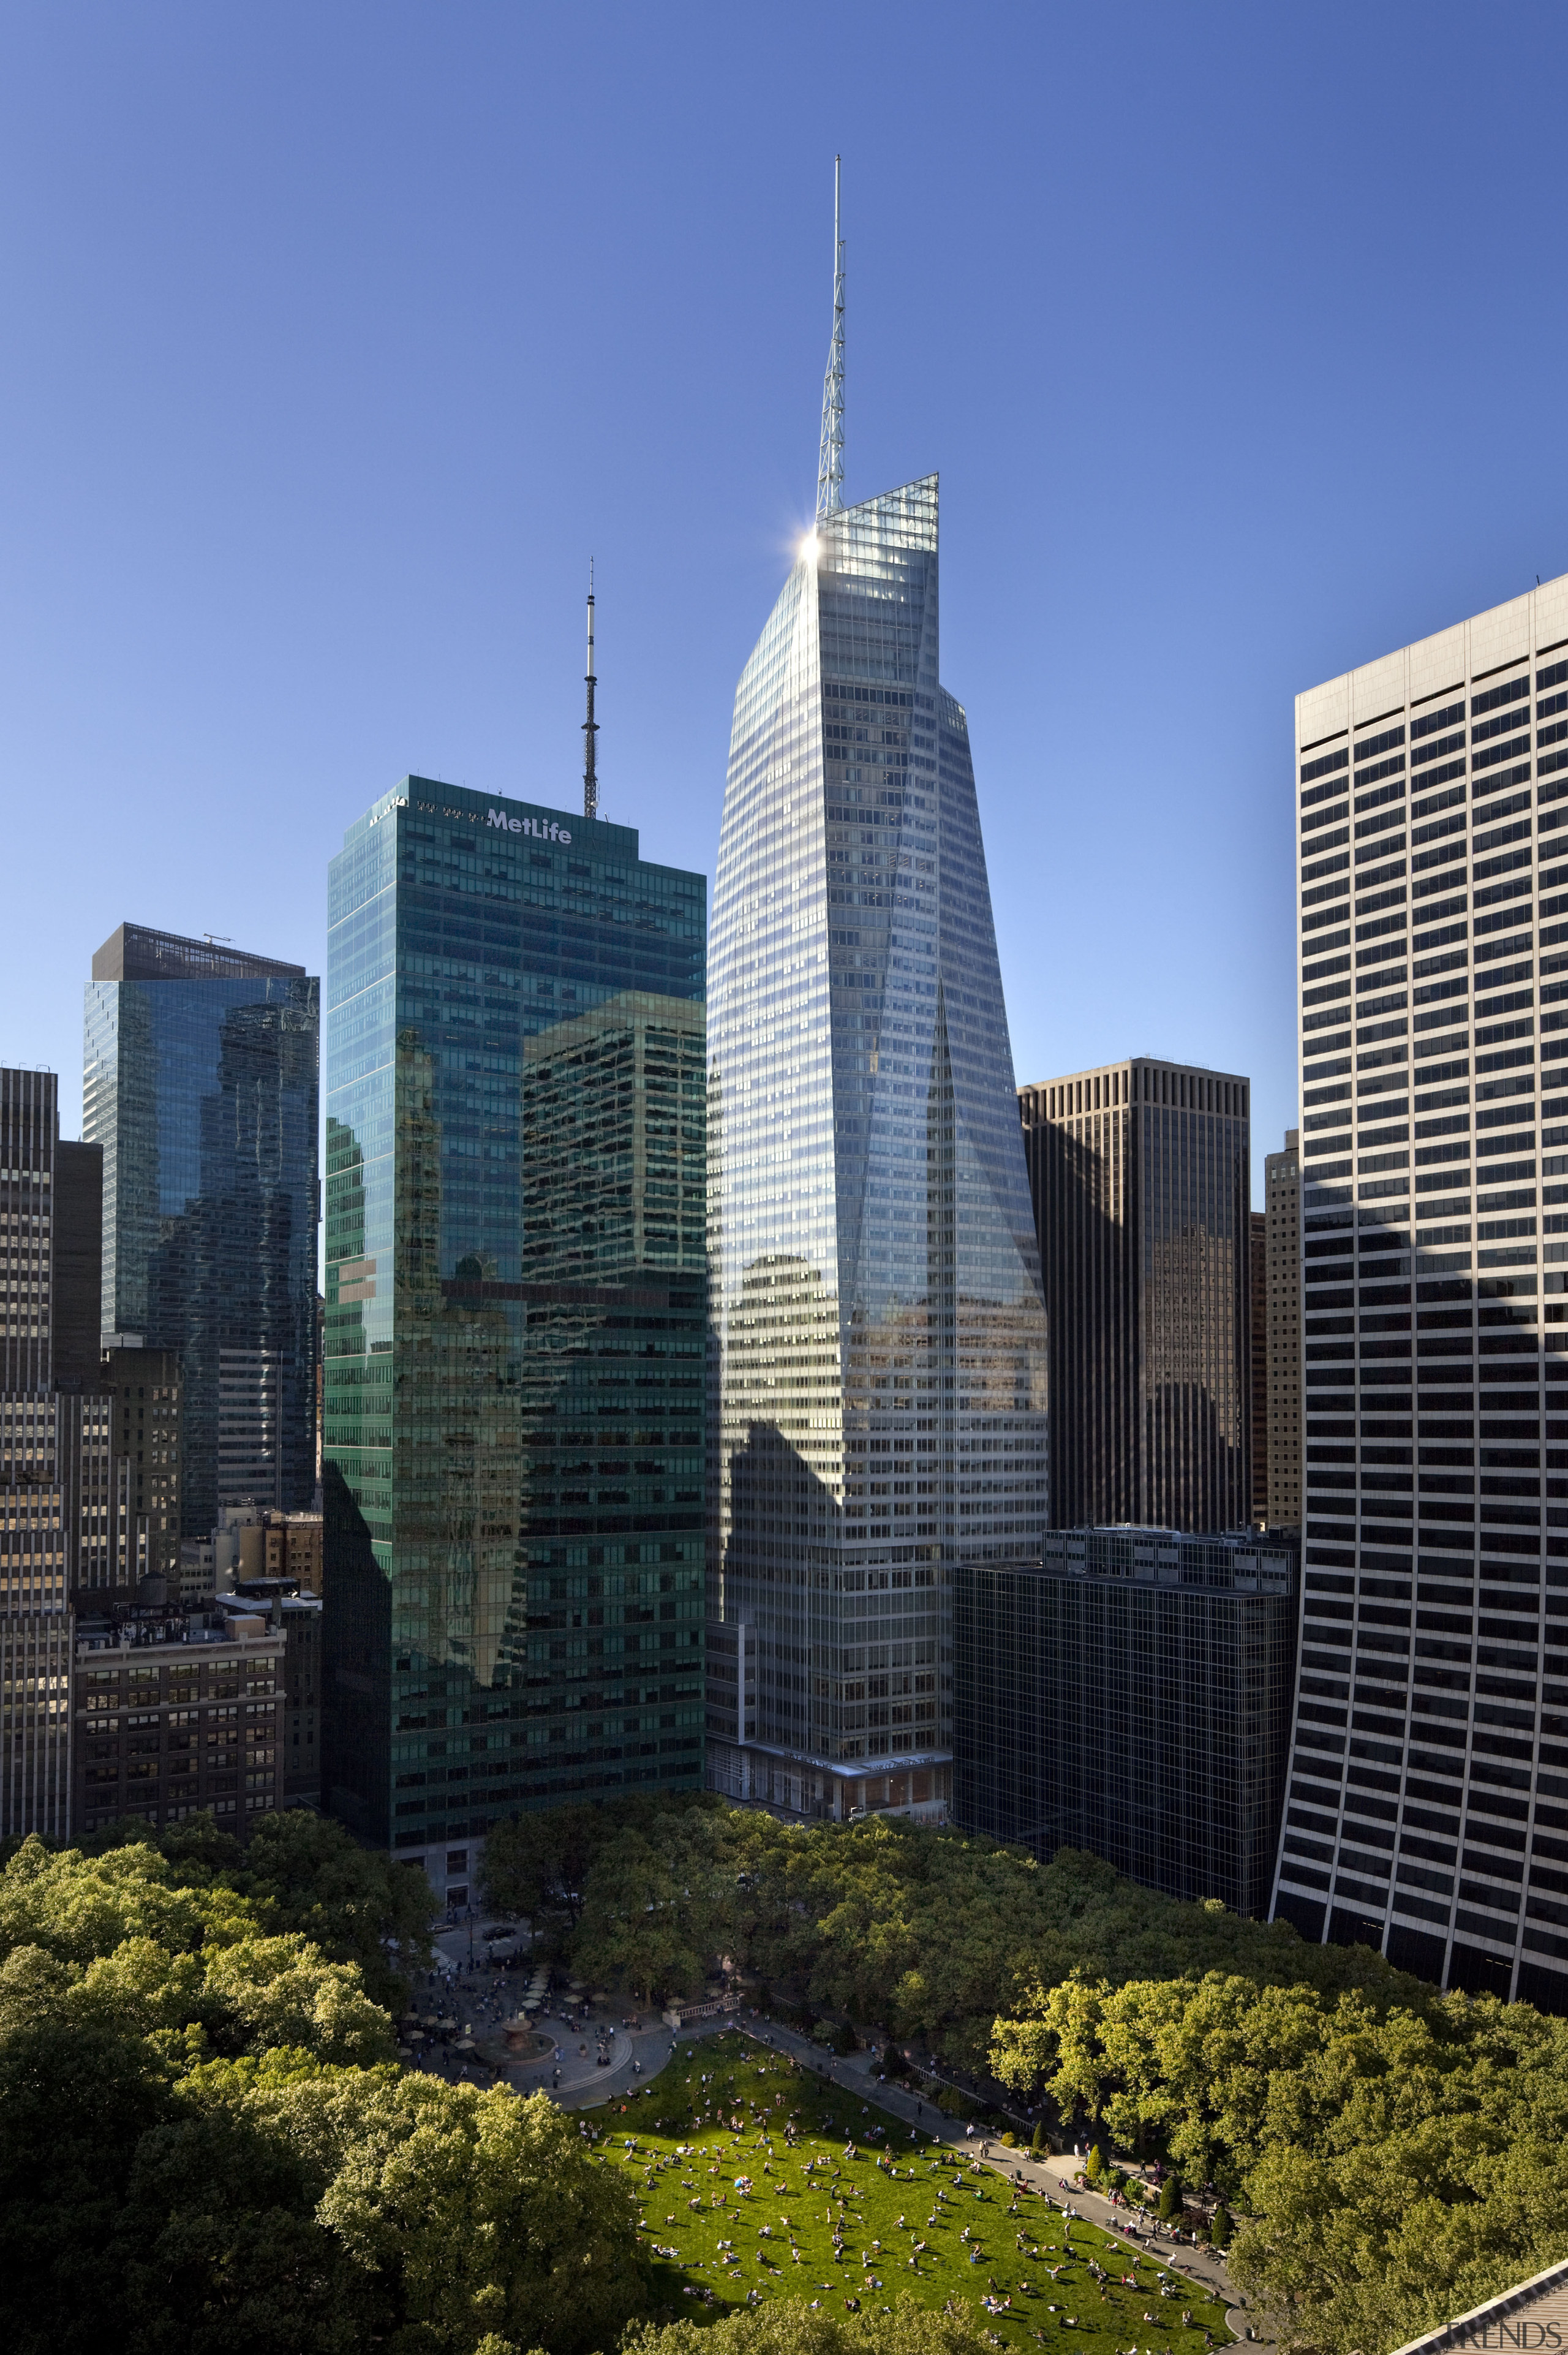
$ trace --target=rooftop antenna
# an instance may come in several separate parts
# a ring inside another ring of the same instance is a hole
[[[211,932],[207,932],[201,936],[210,944],[227,944],[231,943],[232,936],[218,935]]]
[[[587,715],[584,726],[586,750],[584,777],[584,814],[587,820],[596,820],[598,811],[598,792],[596,750],[598,725],[595,717],[595,604],[593,560],[590,556],[590,573],[587,609]]]
[[[835,155],[833,331],[824,378],[817,495],[817,521],[820,526],[843,506],[844,432],[844,320],[845,298],[844,242],[840,234],[840,193],[841,158]]]

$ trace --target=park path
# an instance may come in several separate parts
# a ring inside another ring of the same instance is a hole
[[[810,2038],[750,2010],[722,2014],[675,2030],[613,2002],[595,2008],[586,2027],[542,2019],[541,2031],[556,2039],[554,2052],[525,2062],[505,2050],[499,2020],[487,2019],[480,2007],[492,1998],[503,2012],[514,2011],[519,1990],[515,1976],[467,1966],[467,1935],[450,1932],[436,1942],[451,1977],[452,2007],[465,2025],[471,2022],[482,2057],[519,2094],[543,2091],[562,2108],[575,2111],[625,2098],[658,2075],[679,2050],[717,2035],[739,2030],[764,2047],[788,2054],[863,2105],[899,2120],[929,2141],[948,2145],[967,2161],[976,2158],[1000,2175],[1046,2194],[1145,2254],[1224,2298],[1230,2327],[1239,2339],[1255,2337],[1250,2314],[1222,2263],[1207,2249],[1181,2243],[1146,2211],[1123,2209],[1077,2181],[1081,2162],[1072,2156],[1007,2149],[992,2137],[970,2134],[926,2099],[878,2075],[874,2052],[832,2055]],[[614,2027],[609,2067],[599,2067],[594,2055],[600,2030]],[[647,2023],[635,2029],[627,2024],[634,2017]],[[1255,2340],[1263,2355],[1269,2342]]]
[[[675,2044],[686,2046],[705,2038],[737,2030],[767,2048],[789,2054],[850,2096],[860,2095],[864,2111],[877,2110],[902,2121],[927,2141],[947,2144],[966,2162],[976,2159],[1010,2181],[1017,2180],[1056,2200],[1146,2254],[1224,2298],[1231,2328],[1239,2339],[1252,2336],[1250,2317],[1224,2264],[1209,2250],[1182,2243],[1146,2213],[1117,2208],[1108,2199],[1076,2183],[1080,2162],[1070,2155],[1034,2155],[1023,2148],[1008,2150],[993,2137],[966,2135],[963,2127],[920,2096],[878,2076],[873,2051],[840,2057],[827,2052],[811,2040],[753,2011],[720,2016],[676,2031],[663,2058],[667,2061]],[[642,2082],[655,2073],[645,2057]],[[1268,2342],[1256,2340],[1261,2354]]]

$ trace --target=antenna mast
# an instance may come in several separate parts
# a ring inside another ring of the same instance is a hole
[[[587,605],[587,715],[585,722],[584,815],[587,820],[596,820],[598,801],[596,740],[599,730],[595,716],[595,607],[593,561],[590,556],[590,580]]]
[[[841,158],[835,155],[833,332],[824,379],[817,494],[817,520],[820,525],[843,506],[844,432],[845,304],[844,243],[840,234],[840,187]]]

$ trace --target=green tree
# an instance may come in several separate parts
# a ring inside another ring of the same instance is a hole
[[[237,2343],[280,2355],[387,2341],[430,2355],[468,2355],[484,2333],[570,2355],[612,2345],[649,2299],[648,2266],[636,2238],[636,2206],[621,2178],[592,2162],[575,2123],[541,2095],[526,2101],[391,2071],[333,2068],[279,2053],[193,2070],[176,2089],[177,2119],[145,2140],[132,2183],[123,2233],[128,2296],[138,2329],[152,2344],[211,2355]]]
[[[267,1936],[259,1904],[212,1881],[204,1862],[196,1885],[181,1885],[182,1870],[147,1842],[106,1844],[97,1855],[52,1851],[32,1839],[20,1844],[0,1881],[0,2343],[25,2355],[130,2346],[123,2283],[146,2234],[124,2232],[137,2177],[148,2154],[178,2123],[182,2087],[214,2052],[243,2055],[287,2042],[300,2068],[319,2067],[321,2056],[374,2061],[393,2050],[389,2020],[366,1996],[355,1966],[332,1963],[300,1935]],[[228,2170],[203,2165],[191,2169],[191,2197],[221,2206],[210,2242],[218,2268],[233,2267],[268,2170],[249,2147]],[[279,2355],[305,2343],[325,2345],[318,2306],[285,2303]],[[227,2179],[249,2220],[241,2230],[216,2187]]]
[[[224,1881],[261,1906],[268,1926],[308,1937],[332,1961],[356,1965],[372,1997],[391,2008],[403,2003],[410,1974],[429,1965],[434,1898],[424,1871],[358,1845],[341,1824],[296,1807],[260,1817],[238,1866],[226,1869]]]
[[[253,1902],[266,1928],[307,1936],[331,1961],[355,1964],[374,1998],[392,2008],[402,2004],[409,1974],[429,1965],[433,1894],[422,1870],[397,1862],[383,1853],[360,1848],[343,1826],[306,1809],[293,1808],[262,1816],[246,1845],[220,1830],[206,1813],[154,1834],[140,1819],[124,1819],[76,1846],[85,1863],[110,1866],[115,1855],[152,1849],[168,1869],[162,1880],[171,1888],[207,1892],[215,1906],[224,1890]]]
[[[496,1911],[530,1918],[547,1913],[564,1913],[574,1928],[580,1917],[590,1868],[603,1842],[616,1828],[607,1810],[583,1804],[572,1804],[546,1811],[517,1815],[495,1825],[486,1838],[482,1886],[487,1903]]]
[[[705,2325],[683,2320],[662,2328],[648,2328],[626,2341],[625,2355],[978,2355],[987,2343],[967,2319],[921,2309],[901,2299],[890,2312],[838,2317],[825,2310],[812,2311],[802,2300],[779,2298]]]
[[[625,2180],[592,2161],[574,2120],[541,2094],[524,2100],[413,2076],[388,2084],[366,2108],[316,2214],[355,2263],[387,2280],[408,2342],[447,2355],[465,2355],[487,2329],[524,2345],[542,2342],[555,2355],[584,2355],[614,2343],[652,2296],[648,2262],[637,2240],[637,2207]]]
[[[1180,2178],[1173,2172],[1167,2172],[1161,2182],[1158,2211],[1161,2221],[1170,2222],[1178,2219],[1183,2211],[1183,2197]]]
[[[143,2039],[113,2024],[69,2022],[50,2015],[41,1958],[35,1950],[8,1957],[0,1975],[0,2340],[13,2355],[98,2355],[121,2344],[122,2286],[111,2246],[137,2148],[172,2107],[168,2070]]]

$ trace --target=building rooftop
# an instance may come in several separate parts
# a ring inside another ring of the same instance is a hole
[[[1131,1578],[1182,1586],[1285,1593],[1294,1589],[1296,1559],[1294,1547],[1255,1530],[1193,1533],[1128,1524],[1046,1532],[1042,1568],[1104,1578]]]
[[[1142,1066],[1241,1084],[1250,1084],[1248,1075],[1196,1064],[1184,1059],[1136,1051],[1069,1071],[1053,1074],[1045,1080],[1024,1084],[1019,1092],[1023,1092],[1037,1087],[1065,1085],[1068,1081],[1093,1077],[1107,1071]]]
[[[1456,2355],[1511,2355],[1511,2350],[1552,2350],[1568,2344],[1568,2261],[1556,2264],[1396,2350],[1396,2355],[1443,2355],[1443,2350],[1456,2350]]]
[[[185,1611],[165,1606],[138,1607],[123,1615],[77,1618],[76,1649],[79,1659],[95,1654],[141,1653],[166,1648],[228,1645],[277,1646],[282,1642],[281,1631],[270,1625],[265,1605],[236,1608],[232,1602],[210,1610]]]
[[[134,924],[122,924],[92,955],[91,976],[94,981],[140,981],[198,979],[306,978],[306,967],[243,952],[214,938],[192,939]]]

